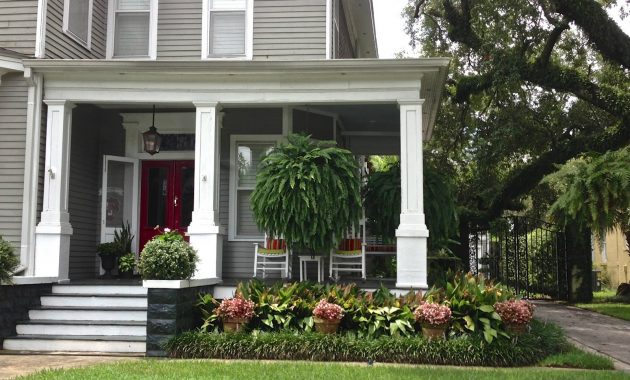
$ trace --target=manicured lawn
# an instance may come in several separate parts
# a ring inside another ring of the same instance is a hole
[[[593,299],[592,303],[586,304],[576,304],[575,306],[621,319],[630,321],[630,303],[610,302],[609,299],[615,296],[615,290],[604,290],[602,291],[593,293]]]
[[[616,303],[593,303],[589,304],[576,304],[575,306],[607,315],[625,320],[630,321],[630,304]]]
[[[144,360],[140,361],[118,363],[77,369],[49,371],[30,376],[23,379],[62,379],[66,380],[81,379],[113,379],[117,380],[134,379],[262,379],[266,380],[321,379],[334,379],[338,380],[353,379],[367,380],[412,379],[544,379],[596,379],[600,380],[613,379],[630,379],[630,375],[619,372],[609,371],[568,370],[535,368],[494,369],[463,367],[465,368],[447,367],[408,366],[353,364],[293,362],[272,362],[238,361],[227,362],[203,360]]]
[[[572,368],[606,370],[610,370],[614,369],[614,364],[610,358],[586,352],[573,347],[572,347],[566,352],[552,355],[541,361],[538,365],[545,367]]]

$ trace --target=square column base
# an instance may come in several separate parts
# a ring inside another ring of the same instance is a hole
[[[418,290],[424,290],[428,288],[427,279],[427,241],[429,233],[425,228],[419,228],[416,226],[404,226],[402,224],[396,232],[397,238],[397,275],[396,288],[400,289],[403,288]]]
[[[72,228],[69,224],[57,225],[43,225],[41,224],[36,227],[35,250],[35,258],[34,262],[35,266],[34,277],[53,277],[61,281],[69,280],[69,262],[70,238],[72,234]]]
[[[215,225],[197,225],[191,224],[188,229],[188,234],[191,246],[196,249],[199,259],[197,265],[197,269],[192,279],[221,278],[222,274],[222,252],[223,236],[226,234],[224,229]]]

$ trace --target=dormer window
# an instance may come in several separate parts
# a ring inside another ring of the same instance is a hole
[[[252,37],[253,13],[251,8],[253,0],[205,0],[204,4],[203,29],[203,58],[213,59],[214,58],[251,58],[252,44]]]
[[[113,58],[155,58],[156,12],[157,0],[110,0],[110,17],[108,47],[108,57]]]
[[[90,49],[91,45],[92,12],[93,4],[93,0],[64,0],[64,7],[63,31],[69,36],[87,49]]]

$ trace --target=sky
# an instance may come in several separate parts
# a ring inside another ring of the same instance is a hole
[[[406,51],[408,56],[414,56],[408,43],[409,38],[404,31],[404,21],[401,15],[402,10],[406,4],[408,0],[373,0],[379,57],[382,58],[394,58],[396,53]],[[630,16],[623,19],[620,18],[620,13],[618,8],[613,8],[609,13],[622,28],[626,34],[630,35]],[[618,4],[624,2],[622,0]]]

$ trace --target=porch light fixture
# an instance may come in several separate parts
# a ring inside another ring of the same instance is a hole
[[[162,137],[157,131],[155,124],[155,105],[153,105],[153,119],[152,124],[148,131],[143,133],[143,139],[144,151],[152,155],[159,153]]]

